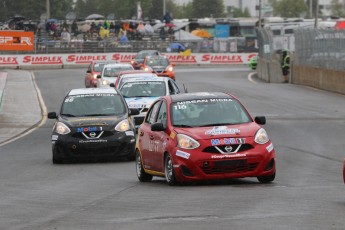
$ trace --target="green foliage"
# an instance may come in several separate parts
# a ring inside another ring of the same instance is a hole
[[[345,14],[344,10],[343,5],[340,1],[341,0],[332,0],[331,3],[331,12],[333,16],[344,17],[345,15]]]
[[[273,0],[271,2],[271,4],[274,9],[275,16],[276,15],[283,17],[300,17],[301,14],[307,12],[308,8],[304,1],[305,0],[283,0],[279,1]]]
[[[243,17],[251,17],[249,10],[247,7],[242,11],[240,8],[233,7],[232,10],[232,17],[236,18]]]
[[[213,0],[211,5],[209,0],[194,0],[192,1],[193,11],[193,17],[199,18],[206,17],[213,17],[215,18],[220,17],[224,17],[225,14],[224,9],[225,8],[224,5],[223,0]]]

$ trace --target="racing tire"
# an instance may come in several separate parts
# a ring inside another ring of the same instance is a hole
[[[275,174],[276,176],[275,172],[274,174],[266,176],[261,176],[257,177],[258,181],[261,183],[268,183],[272,182],[275,178]]]
[[[167,181],[168,185],[173,186],[177,184],[177,180],[176,179],[174,170],[173,165],[173,163],[170,154],[167,154],[165,158],[165,161],[164,168],[166,183]]]
[[[137,149],[135,153],[136,165],[136,170],[137,176],[140,182],[148,182],[152,180],[153,176],[149,174],[147,174],[144,170],[141,156],[139,151]]]
[[[64,163],[63,159],[60,157],[58,157],[55,151],[56,150],[53,150],[52,159],[52,163],[55,164],[60,164]]]

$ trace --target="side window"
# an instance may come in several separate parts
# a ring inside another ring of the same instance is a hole
[[[175,94],[179,94],[180,92],[180,91],[176,83],[174,82],[176,81],[172,81],[173,86],[175,89]]]
[[[88,71],[92,71],[92,65],[91,63],[88,67]]]
[[[171,80],[168,81],[169,93],[171,95],[176,94],[175,89]]]
[[[157,122],[162,123],[164,124],[162,125],[166,125],[167,113],[167,106],[165,101],[162,101],[157,117]]]
[[[153,106],[152,105],[150,111],[147,113],[149,113],[146,119],[146,122],[150,124],[151,124],[155,123],[155,119],[160,105],[161,103],[161,101],[156,102]]]

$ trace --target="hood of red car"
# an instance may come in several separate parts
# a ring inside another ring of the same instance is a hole
[[[243,124],[238,125],[218,126],[201,127],[185,128],[174,128],[175,132],[185,134],[192,137],[197,140],[204,139],[222,138],[233,137],[250,137],[255,136],[256,133],[260,126],[254,122]]]

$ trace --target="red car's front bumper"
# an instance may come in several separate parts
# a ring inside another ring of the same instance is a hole
[[[176,179],[180,182],[185,182],[205,180],[252,177],[267,176],[273,175],[276,171],[275,152],[271,143],[266,145],[259,145],[249,151],[245,152],[230,154],[221,154],[207,153],[194,150],[189,150],[177,149],[173,154],[173,160]]]

